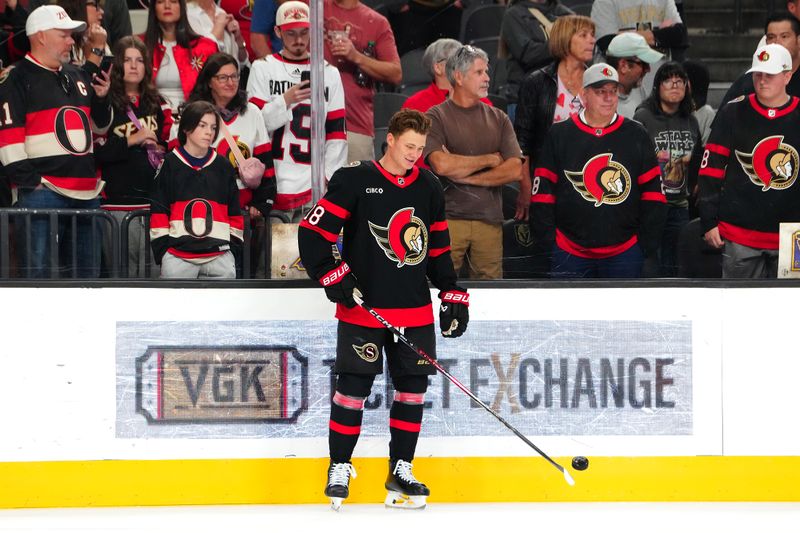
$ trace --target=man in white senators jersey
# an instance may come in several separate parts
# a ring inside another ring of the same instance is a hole
[[[350,461],[361,431],[364,405],[376,375],[382,373],[384,352],[395,391],[389,414],[389,469],[385,487],[389,492],[385,504],[390,507],[423,508],[430,490],[413,476],[412,465],[423,416],[424,397],[434,366],[393,337],[392,333],[354,300],[356,285],[368,304],[395,327],[404,328],[405,336],[435,359],[436,346],[433,311],[428,280],[440,291],[440,328],[444,337],[458,337],[467,329],[469,294],[458,286],[450,252],[450,243],[443,188],[432,172],[414,166],[424,147],[432,123],[427,116],[415,110],[404,109],[396,113],[389,122],[386,153],[379,161],[357,161],[335,173],[325,195],[301,222],[298,234],[300,256],[308,274],[324,287],[327,298],[337,304],[338,331],[334,372],[337,377],[331,404],[329,427],[330,464],[325,492],[336,510],[349,495],[349,480],[356,473]],[[335,258],[331,248],[343,231],[341,262]]]
[[[770,44],[759,48],[754,55],[751,70],[756,93],[734,99],[722,108],[707,143],[698,177],[700,191],[698,205],[706,242],[712,247],[723,248],[723,278],[776,278],[778,266],[779,223],[800,221],[800,186],[796,184],[800,165],[800,99],[787,95],[786,88],[792,76],[792,58],[787,49],[778,44]]]
[[[283,50],[254,62],[252,66],[247,88],[251,101],[261,108],[272,142],[273,157],[278,190],[274,210],[288,213],[291,222],[298,222],[311,205],[311,160],[310,147],[311,125],[310,81],[302,75],[310,70],[309,8],[306,4],[294,0],[283,3],[277,11],[275,32],[283,42]],[[337,69],[326,63],[324,68],[325,128],[325,177],[329,180],[335,171],[347,162],[347,149],[344,94],[340,75]]]
[[[74,43],[73,33],[86,30],[86,22],[72,20],[62,7],[47,4],[36,9],[27,18],[26,29],[32,50],[11,69],[0,76],[0,162],[18,193],[18,206],[24,208],[99,208],[99,196],[104,184],[96,170],[93,152],[93,132],[103,134],[111,123],[113,114],[107,97],[111,79],[107,73],[91,73],[69,64],[70,52]],[[59,244],[71,244],[73,240],[64,236],[72,228],[63,217],[56,228],[50,228],[47,216],[32,217],[29,246],[31,261],[29,274],[33,277],[45,277],[49,265],[50,237],[54,231]],[[76,225],[76,272],[78,277],[96,277],[99,271],[99,232],[89,217],[78,217]],[[61,256],[72,257],[70,252],[64,249]]]

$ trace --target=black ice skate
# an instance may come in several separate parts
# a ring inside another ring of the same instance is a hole
[[[351,463],[334,463],[332,462],[329,467],[328,474],[328,481],[324,492],[326,496],[331,499],[331,505],[332,509],[338,511],[344,499],[348,498],[349,492],[349,482],[351,477],[356,478],[356,472]]]
[[[422,483],[415,478],[412,472],[412,463],[402,460],[390,460],[390,468],[385,485],[388,492],[385,502],[386,507],[408,509],[424,509],[426,505],[426,499],[430,494],[430,490]]]

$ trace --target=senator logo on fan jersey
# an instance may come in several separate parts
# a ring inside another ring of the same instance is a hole
[[[368,221],[370,230],[380,248],[390,260],[396,262],[398,268],[408,265],[415,265],[423,261],[426,256],[428,247],[428,233],[423,221],[414,215],[414,208],[405,208],[397,211],[393,214],[387,226],[383,227]]]
[[[748,154],[735,150],[736,156],[743,170],[754,184],[762,187],[762,192],[771,189],[785,189],[792,186],[798,176],[798,153],[795,148],[782,142],[784,136],[778,135],[765,138],[756,145],[752,153]]]
[[[565,171],[566,176],[577,192],[586,200],[594,203],[594,207],[598,207],[603,204],[615,204],[623,202],[629,195],[631,187],[631,179],[628,170],[622,165],[612,159],[613,155],[609,153],[604,153],[596,156],[589,160],[580,172]]]

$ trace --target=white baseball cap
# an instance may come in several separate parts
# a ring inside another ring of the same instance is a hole
[[[280,5],[277,11],[276,18],[276,25],[283,30],[287,30],[300,27],[310,27],[309,8],[305,3],[295,0],[291,0]]]
[[[770,74],[779,74],[779,73],[792,70],[792,59],[788,50],[780,44],[775,43],[768,44],[758,48],[753,56],[752,67],[746,73],[760,72]]]
[[[63,8],[57,5],[44,5],[37,8],[28,16],[25,27],[27,36],[30,36],[41,31],[45,31],[53,29],[72,31],[82,31],[86,29],[87,25],[85,22],[72,20]]]
[[[619,83],[619,79],[617,71],[611,66],[605,63],[597,63],[586,69],[583,75],[583,87],[598,86],[608,83]]]
[[[609,44],[606,55],[617,58],[624,58],[635,57],[649,64],[653,64],[664,58],[663,54],[651,48],[643,36],[634,32],[624,32],[615,36]]]

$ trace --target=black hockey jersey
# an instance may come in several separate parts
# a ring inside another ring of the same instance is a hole
[[[800,185],[795,185],[800,167],[798,152],[800,144],[800,100],[793,96],[785,106],[776,109],[766,108],[759,103],[755,94],[731,102],[722,108],[706,145],[699,173],[700,192],[698,205],[704,232],[718,226],[722,238],[750,247],[762,249],[778,249],[779,222],[800,222]]]
[[[13,184],[20,187],[34,188],[44,180],[68,196],[83,199],[95,198],[100,189],[93,153],[93,133],[103,133],[111,121],[112,115],[107,99],[94,98],[89,73],[72,65],[64,65],[58,70],[45,67],[29,54],[11,69],[7,76],[0,78],[0,160]]]
[[[301,222],[298,236],[301,259],[310,277],[319,281],[338,267],[332,248],[343,228],[342,261],[348,264],[367,303],[396,327],[414,327],[433,324],[433,314],[427,278],[440,290],[456,289],[456,276],[450,256],[450,241],[445,215],[444,194],[436,177],[429,171],[415,167],[404,176],[393,176],[375,161],[363,161],[354,163],[335,172],[325,195]],[[336,317],[344,322],[378,328],[383,326],[360,307],[349,308],[337,304]]]
[[[156,176],[151,206],[151,241],[156,261],[160,264],[162,258],[167,252],[191,262],[202,263],[226,252],[230,247],[231,238],[241,242],[243,238],[243,218],[239,205],[239,196],[234,168],[213,150],[201,167],[194,167],[181,153],[179,148],[167,154]]]
[[[127,114],[127,110],[115,109],[113,122],[105,135],[95,136],[95,156],[103,178],[106,184],[102,194],[102,204],[105,209],[119,211],[127,211],[150,207],[150,195],[156,170],[149,161],[146,148],[142,145],[128,146],[128,138],[138,131]],[[168,104],[163,98],[159,98],[160,106],[147,113],[140,106],[138,100],[131,103],[131,109],[142,125],[155,133],[165,149],[173,121],[171,110]]]
[[[576,114],[570,119],[552,126],[533,174],[530,221],[535,240],[546,250],[552,249],[552,243],[570,254],[586,258],[606,258],[622,253],[639,242],[646,256],[652,255],[657,247],[666,206],[666,199],[661,186],[660,170],[650,137],[640,123],[619,116],[606,128],[591,128]]]

